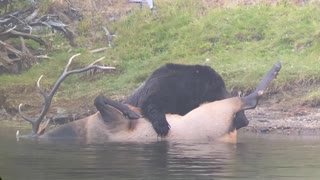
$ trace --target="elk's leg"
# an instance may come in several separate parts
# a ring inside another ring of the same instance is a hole
[[[272,67],[272,68],[263,79],[255,91],[249,95],[241,98],[244,105],[242,109],[240,110],[253,109],[257,106],[259,100],[263,94],[267,87],[271,82],[278,74],[281,68],[281,62],[279,62]]]
[[[113,107],[117,109],[121,112],[123,113],[123,115],[130,119],[137,119],[141,117],[133,111],[127,106],[123,104],[112,100],[103,96],[97,96],[94,101],[94,103],[96,107],[101,114],[105,122],[109,122],[113,120],[112,119],[110,116],[110,110],[108,106],[109,106]]]

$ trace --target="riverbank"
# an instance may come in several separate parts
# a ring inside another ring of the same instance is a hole
[[[252,110],[245,111],[250,122],[248,126],[240,130],[240,132],[245,133],[268,134],[296,135],[307,136],[316,136],[320,135],[320,108],[304,107],[302,106],[298,107],[294,107],[290,109],[279,109],[272,107],[262,106]]]

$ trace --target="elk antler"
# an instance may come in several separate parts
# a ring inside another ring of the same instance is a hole
[[[18,109],[20,114],[23,119],[31,123],[32,125],[32,134],[33,136],[37,135],[39,128],[41,122],[47,113],[50,107],[52,99],[59,86],[66,77],[72,74],[84,72],[89,70],[95,68],[106,70],[115,69],[114,67],[103,66],[95,65],[94,64],[104,59],[106,57],[103,57],[97,60],[86,67],[85,68],[68,71],[68,69],[74,58],[80,55],[80,53],[73,55],[69,60],[63,72],[53,86],[53,87],[49,94],[46,93],[40,86],[40,80],[42,79],[43,75],[40,76],[37,82],[37,86],[44,99],[45,103],[40,114],[38,118],[31,119],[26,117],[21,111],[21,108],[22,104],[20,104]]]

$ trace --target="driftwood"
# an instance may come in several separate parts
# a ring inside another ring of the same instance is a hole
[[[42,38],[44,34],[40,35],[39,29],[41,30],[45,27],[61,32],[68,39],[70,46],[76,46],[73,33],[68,29],[67,25],[66,25],[60,21],[58,16],[53,14],[47,14],[39,17],[39,9],[35,6],[31,6],[24,9],[12,12],[10,12],[0,16],[0,74],[5,73],[19,73],[23,70],[27,69],[37,62],[37,54],[27,47],[25,43],[25,39],[29,39],[34,41],[43,46],[47,49],[49,46]],[[12,41],[12,39],[20,39],[20,44],[16,41]]]

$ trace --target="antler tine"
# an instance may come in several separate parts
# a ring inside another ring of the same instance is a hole
[[[40,82],[43,76],[44,75],[41,75],[38,80],[37,82],[37,86],[40,92],[43,96],[45,96],[45,92],[44,91],[40,86]]]
[[[110,69],[115,69],[115,67],[104,66],[94,65],[93,64],[105,58],[103,57],[95,61],[86,67],[85,68],[77,69],[69,71],[67,71],[70,65],[74,58],[80,55],[80,53],[79,53],[75,55],[74,55],[69,59],[68,63],[65,68],[63,73],[62,74],[56,82],[52,90],[49,95],[50,96],[52,96],[55,92],[63,80],[68,76],[75,73],[79,73],[87,71],[94,68],[105,69],[103,70]]]
[[[31,123],[32,125],[33,121],[25,116],[24,115],[21,110],[21,108],[22,104],[20,104],[18,108],[18,112],[21,117],[25,120]]]
[[[94,65],[104,59],[106,58],[104,57],[102,57],[98,59],[89,65],[90,66],[95,66],[93,67],[97,68],[105,70],[110,69],[116,69],[113,67],[104,66]]]
[[[114,67],[106,66],[94,65],[98,62],[106,58],[104,57],[102,57],[98,59],[92,63],[87,66],[87,67],[80,69],[78,69],[67,72],[71,74],[72,73],[78,73],[82,72],[95,68],[106,70],[112,70],[116,68]]]
[[[65,67],[64,72],[68,72],[67,71],[74,58],[82,54],[80,53],[73,55],[69,60],[66,66]]]
[[[104,57],[102,57],[100,58],[93,62],[94,63],[89,64],[89,66],[96,64],[96,63],[101,61],[102,60],[106,58]]]
[[[39,116],[37,119],[33,119],[28,118],[22,114],[21,109],[21,103],[19,106],[19,113],[23,119],[24,119],[32,124],[32,135],[37,135],[38,130],[41,122],[47,113],[50,107],[52,100],[53,97],[59,86],[66,77],[72,74],[76,73],[80,73],[86,71],[87,71],[93,68],[106,69],[115,69],[115,67],[113,67],[94,65],[94,64],[104,59],[104,57],[97,60],[95,62],[84,68],[68,71],[68,69],[74,58],[80,55],[80,53],[79,53],[72,56],[65,67],[63,72],[53,86],[52,89],[49,94],[45,93],[45,92],[40,86],[40,82],[43,76],[44,75],[41,75],[37,82],[37,86],[40,92],[44,98],[45,103]]]

